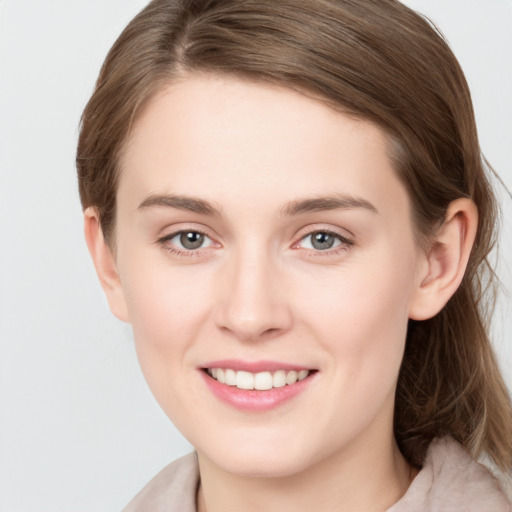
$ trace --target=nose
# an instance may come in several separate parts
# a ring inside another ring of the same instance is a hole
[[[219,287],[221,291],[216,307],[215,319],[217,327],[241,340],[248,341],[274,337],[289,330],[292,324],[292,317],[289,300],[284,283],[283,269],[278,262],[274,261],[270,255],[261,250],[247,248],[239,253],[229,262],[223,276],[223,282]]]

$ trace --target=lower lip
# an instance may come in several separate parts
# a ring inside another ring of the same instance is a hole
[[[238,409],[244,411],[259,412],[267,411],[276,408],[300,394],[308,387],[317,372],[311,374],[302,381],[298,381],[294,384],[267,390],[246,390],[220,383],[205,372],[201,371],[204,381],[215,396],[225,403]]]

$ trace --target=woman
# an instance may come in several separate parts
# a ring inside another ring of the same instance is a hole
[[[285,0],[278,2],[227,0],[201,2],[158,0],[151,2],[125,29],[106,59],[93,96],[84,111],[77,160],[87,242],[113,314],[132,325],[138,357],[149,386],[165,412],[196,449],[196,453],[172,464],[154,479],[125,510],[261,510],[510,510],[510,504],[495,478],[473,459],[486,454],[505,472],[512,470],[512,409],[486,334],[486,291],[493,278],[486,257],[493,245],[496,206],[480,154],[469,92],[460,67],[444,40],[428,22],[396,1]]]

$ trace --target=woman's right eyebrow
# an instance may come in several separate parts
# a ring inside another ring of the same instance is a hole
[[[175,195],[157,195],[149,195],[137,208],[139,210],[155,207],[165,207],[194,212],[195,213],[212,216],[220,216],[221,212],[210,203],[202,199],[189,196]]]

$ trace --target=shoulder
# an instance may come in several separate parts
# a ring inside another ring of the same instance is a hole
[[[191,453],[176,460],[167,466],[154,477],[133,499],[122,512],[146,512],[150,510],[154,512],[196,512],[195,500],[199,476],[197,457],[195,453]]]
[[[462,446],[450,437],[445,437],[433,440],[429,448],[424,465],[401,500],[388,510],[388,512],[407,512],[411,510],[418,512],[489,512],[512,512],[512,507],[496,478],[492,474],[485,466],[477,462],[466,452]]]

